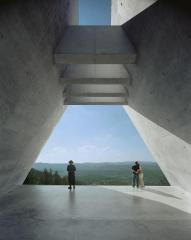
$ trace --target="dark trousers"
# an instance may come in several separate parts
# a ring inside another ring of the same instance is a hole
[[[73,174],[68,174],[68,183],[71,187],[71,185],[75,186],[75,175]]]

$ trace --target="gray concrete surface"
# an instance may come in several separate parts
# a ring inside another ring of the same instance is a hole
[[[49,136],[64,110],[62,99],[62,87],[59,80],[60,74],[60,70],[53,64],[53,53],[63,34],[64,29],[69,22],[68,17],[68,13],[70,10],[70,1],[66,0],[57,0],[53,1],[49,0],[35,1],[31,0],[21,1],[1,1],[0,6],[0,104],[0,110],[1,114],[0,121],[0,183],[1,195],[15,186],[22,183],[45,142],[46,142]]]
[[[128,90],[126,86],[130,80],[129,74],[124,66],[119,64],[72,64],[66,66],[62,75],[61,80],[64,89],[63,94],[64,100],[64,104],[69,105],[73,104],[77,105],[84,104],[120,104],[127,103],[126,99],[128,95]]]
[[[136,59],[136,54],[135,50],[127,36],[121,26],[70,26],[66,28],[63,37],[55,52],[55,62],[58,64],[84,64],[82,63],[91,64],[95,63],[98,64],[116,64],[131,63],[135,63]]]
[[[191,153],[191,146],[186,142],[180,138],[151,121],[150,120],[127,106],[125,106],[124,109],[128,114],[134,125],[139,132],[148,147],[148,148],[153,155],[155,159],[158,163],[163,172],[167,178],[170,184],[174,186],[178,186],[190,192],[190,169],[189,164]]]
[[[191,17],[189,8],[184,9],[183,5],[176,5],[171,1],[159,1],[132,19],[123,26],[132,42],[136,47],[139,56],[135,65],[126,65],[133,81],[128,86],[129,95],[128,100],[129,107],[125,108],[136,127],[140,133],[151,152],[172,185],[180,186],[190,192],[191,170],[190,166],[191,154],[191,126],[190,122],[191,118],[191,83],[190,79],[191,75],[191,68],[189,67],[191,63],[191,40],[190,33]]]
[[[159,199],[165,197],[173,200],[177,195],[165,193],[161,190],[150,189],[150,191],[145,190],[144,197],[136,195],[137,190],[133,193],[131,189],[127,187],[122,187],[127,189],[125,193],[114,190],[101,187],[77,187],[76,192],[69,192],[64,186],[22,186],[11,194],[0,200],[0,240],[19,240],[23,239],[32,240],[51,239],[59,240],[63,239],[68,240],[90,240],[88,239],[96,240],[100,239],[109,240],[133,240],[137,239],[150,240],[180,240],[189,240],[191,233],[191,215],[161,202],[145,199],[145,195],[157,195]]]
[[[191,47],[190,49],[191,39],[189,33],[191,18],[188,11],[178,7],[171,2],[169,3],[163,1],[159,1],[143,12],[125,24],[124,28],[128,33],[139,54],[139,58],[137,60],[137,64],[127,66],[129,72],[132,78],[131,86],[129,86],[129,106],[144,116],[165,129],[191,144],[190,124],[191,116],[191,104],[190,100],[191,94],[191,80],[190,82],[191,70],[189,67],[191,60]]]
[[[127,105],[128,103],[128,99],[127,101],[126,96],[119,97],[107,96],[103,96],[103,93],[102,96],[96,97],[98,96],[92,96],[94,97],[88,96],[89,97],[84,96],[82,97],[72,96],[64,98],[64,104],[67,105]]]
[[[63,71],[61,79],[61,83],[64,85],[63,100],[64,105],[127,105],[128,90],[126,87],[128,81],[130,82],[129,74],[126,69],[121,63],[135,63],[136,57],[136,53],[124,31],[120,26],[110,27],[112,26],[68,26],[65,31],[63,38],[56,49],[55,56],[55,63],[59,65],[68,64]],[[121,85],[122,91],[114,91],[113,85],[117,85]],[[104,84],[104,88],[102,85],[102,91],[96,91],[95,85],[101,85]],[[73,85],[84,85],[78,90],[78,86],[73,87]]]
[[[111,25],[121,25],[125,23],[150,6],[155,2],[157,1],[155,0],[112,0],[111,3]]]
[[[67,65],[64,71],[63,76],[65,78],[73,79],[84,78],[107,78],[105,79],[112,78],[123,78],[128,79],[129,77],[129,75],[124,65],[120,64],[69,64],[71,65]]]

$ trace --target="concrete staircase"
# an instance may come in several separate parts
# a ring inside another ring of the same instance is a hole
[[[134,64],[136,60],[136,52],[122,27],[118,26],[69,26],[65,31],[64,36],[57,48],[55,54],[55,63],[59,66],[64,66],[61,78],[61,82],[63,85],[63,91],[64,105],[124,105],[128,104],[128,90],[127,86],[130,80],[130,77],[124,64]]]

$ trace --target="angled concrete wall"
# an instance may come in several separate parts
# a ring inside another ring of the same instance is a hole
[[[130,108],[126,108],[126,110],[148,146],[172,185],[178,186],[191,192],[191,188],[189,183],[191,180],[191,168],[190,164],[191,158],[191,67],[191,35],[190,37],[191,15],[189,9],[184,9],[183,5],[175,5],[173,1],[159,1],[150,7],[125,24],[124,28],[139,54],[136,65],[126,65],[133,82],[128,86],[129,94],[128,101]]]
[[[191,143],[191,130],[190,126],[191,114],[191,104],[190,100],[191,94],[191,68],[189,67],[191,63],[191,40],[190,33],[191,18],[189,13],[180,8],[178,8],[171,3],[167,3],[164,1],[159,1],[149,8],[125,24],[124,28],[136,48],[139,56],[137,60],[137,64],[127,66],[129,72],[132,78],[131,86],[129,86],[129,105],[134,109],[157,124],[171,132],[178,137],[182,138],[186,142]]]
[[[111,25],[121,25],[123,24],[132,18],[136,15],[144,10],[157,1],[155,0],[112,0],[111,5]]]
[[[185,190],[190,192],[190,178],[191,170],[189,166],[191,155],[191,145],[166,130],[143,116],[128,106],[124,106],[124,108],[136,128],[140,134],[151,153],[160,166],[160,167],[171,185],[183,188]]]
[[[23,181],[44,144],[48,138],[53,128],[64,111],[62,93],[62,87],[59,82],[60,72],[56,67],[53,61],[53,53],[63,34],[64,29],[71,19],[69,17],[71,1],[74,5],[75,1],[63,0],[46,0],[36,1],[30,0],[24,1],[2,1],[0,5],[0,103],[0,110],[1,114],[0,121],[0,189],[1,193],[8,191]]]

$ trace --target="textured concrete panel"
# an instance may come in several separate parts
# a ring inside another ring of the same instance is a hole
[[[64,104],[71,105],[88,104],[123,104],[121,103],[127,104],[126,99],[128,95],[128,90],[126,86],[130,81],[130,77],[124,65],[116,64],[72,64],[66,66],[63,73],[61,78],[61,82],[64,87],[63,95],[64,99]]]
[[[124,65],[120,64],[69,64],[71,65],[67,65],[64,72],[62,77],[65,78],[127,78],[125,79],[129,78],[129,75]]]
[[[97,97],[96,96],[90,97],[91,96],[85,97],[87,96],[80,97],[74,96],[66,97],[64,101],[64,104],[67,105],[127,105],[128,103],[126,97],[122,96],[123,97],[103,96],[104,95]]]
[[[172,185],[178,186],[191,192],[191,188],[189,183],[191,180],[191,169],[190,165],[191,155],[191,126],[190,122],[191,118],[191,68],[189,67],[191,63],[191,40],[190,33],[191,17],[189,8],[184,9],[183,5],[179,6],[174,4],[173,1],[167,3],[167,1],[159,1],[146,10],[141,13],[124,25],[124,29],[127,31],[128,35],[135,46],[139,55],[136,65],[126,65],[132,78],[132,83],[128,86],[129,94],[128,102],[130,107],[126,109],[135,125],[168,179]]]
[[[139,57],[136,65],[129,65],[127,66],[132,78],[132,83],[129,87],[129,106],[134,109],[157,124],[191,144],[191,135],[182,130],[185,126],[190,132],[191,108],[191,83],[190,79],[191,73],[191,68],[189,67],[191,63],[191,39],[190,35],[191,15],[182,8],[178,8],[172,3],[168,3],[164,1],[159,1],[143,12],[131,20],[124,26],[139,53]]]
[[[1,193],[9,190],[23,181],[44,144],[48,138],[53,128],[62,114],[64,110],[62,103],[62,87],[59,82],[60,72],[53,63],[53,53],[63,34],[63,31],[68,22],[68,12],[70,8],[70,1],[64,0],[57,0],[53,1],[49,0],[35,1],[31,0],[25,1],[2,1],[0,5],[0,103],[0,110],[1,114],[0,121],[0,185]]]
[[[69,26],[65,31],[63,38],[57,48],[55,54],[55,62],[58,64],[83,64],[81,63],[92,64],[94,63],[99,64],[113,64],[134,63],[136,60],[136,54],[135,50],[121,26]]]
[[[190,192],[191,170],[189,166],[191,155],[191,145],[164,129],[159,126],[127,106],[124,106],[125,109],[133,123],[136,128],[145,142],[153,156],[160,166],[163,172],[168,179],[171,185],[175,186],[180,187],[185,190]]]
[[[125,78],[61,78],[61,81],[63,85],[66,84],[73,84],[78,85],[83,84],[92,85],[112,85],[116,84],[127,85],[129,81]]]
[[[111,13],[111,25],[121,25],[123,24],[132,18],[136,15],[144,10],[157,1],[155,0],[112,0]]]

